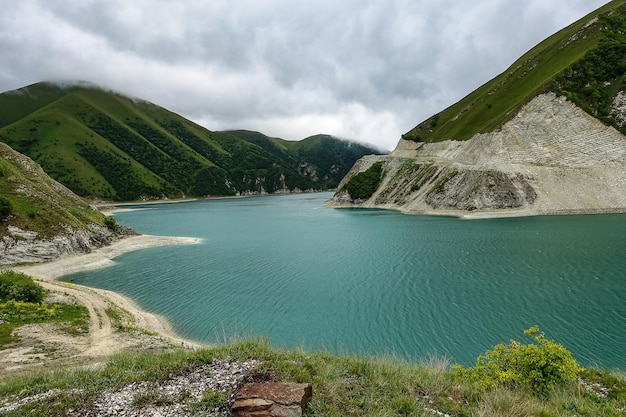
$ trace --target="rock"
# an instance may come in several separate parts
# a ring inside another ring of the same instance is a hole
[[[49,261],[68,254],[77,253],[88,253],[97,248],[110,244],[115,235],[105,227],[94,224],[90,224],[90,229],[66,227],[64,231],[51,238],[41,240],[36,232],[26,231],[13,226],[9,226],[7,235],[0,237],[0,265],[9,265],[23,263],[36,263]]]
[[[312,384],[282,383],[249,383],[243,385],[238,392],[233,403],[231,410],[233,417],[295,417],[302,416],[302,411],[312,397]]]

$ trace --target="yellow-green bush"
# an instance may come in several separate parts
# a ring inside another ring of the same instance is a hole
[[[55,319],[59,315],[62,310],[62,304],[51,304],[49,305],[45,303],[38,304],[27,302],[10,300],[5,303],[0,303],[0,319],[9,322],[38,322]]]
[[[540,394],[545,393],[555,386],[575,381],[577,376],[582,370],[567,349],[554,341],[545,339],[544,333],[540,333],[538,327],[533,327],[523,332],[534,339],[534,343],[525,345],[513,340],[508,345],[500,344],[496,345],[493,349],[478,357],[474,368],[464,368],[458,365],[455,368],[455,373],[462,378],[466,378],[481,389],[489,389],[501,385],[530,388],[534,392]]]

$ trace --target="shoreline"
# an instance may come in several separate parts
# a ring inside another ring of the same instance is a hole
[[[455,209],[408,210],[398,206],[388,205],[363,205],[351,203],[338,203],[330,199],[325,202],[323,208],[340,209],[350,209],[383,210],[394,211],[404,215],[415,216],[452,217],[464,220],[476,220],[527,217],[554,216],[587,215],[616,214],[626,214],[626,207],[592,208],[539,210],[527,207],[522,208],[504,209],[482,210],[473,212]]]
[[[131,299],[121,294],[112,291],[58,281],[60,277],[74,273],[103,268],[115,264],[114,258],[123,254],[137,250],[164,246],[197,244],[201,242],[200,238],[145,235],[138,235],[123,238],[114,242],[110,245],[99,248],[87,254],[72,254],[47,262],[25,265],[14,266],[6,268],[26,274],[40,281],[45,288],[57,291],[66,291],[70,288],[78,290],[84,293],[94,293],[99,297],[128,312],[133,318],[137,326],[159,335],[188,348],[200,348],[202,344],[182,337],[175,332],[169,322],[165,317],[143,310]]]
[[[226,196],[211,196],[199,198],[192,198],[161,200],[134,201],[114,202],[93,202],[90,204],[106,215],[111,215],[115,213],[128,211],[145,210],[149,209],[148,207],[134,208],[131,206],[146,206],[166,204],[185,203],[190,202],[216,200],[239,199],[251,197],[266,197],[286,195],[322,193],[331,192],[335,193],[335,189],[323,190],[281,193],[257,194],[249,194]]]
[[[115,241],[109,245],[101,247],[89,253],[76,253],[67,255],[47,262],[37,263],[20,266],[8,266],[7,269],[11,269],[41,278],[51,280],[74,273],[106,267],[114,264],[114,258],[128,252],[155,247],[186,244],[197,244],[201,242],[200,238],[186,237],[158,236],[153,235],[137,235],[123,238]]]

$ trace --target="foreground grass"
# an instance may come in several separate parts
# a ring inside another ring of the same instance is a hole
[[[99,370],[61,369],[8,378],[0,382],[0,406],[8,400],[13,401],[53,390],[54,394],[37,401],[30,402],[14,410],[0,413],[7,416],[52,416],[89,414],[91,405],[103,390],[120,388],[129,383],[143,381],[157,382],[186,373],[215,359],[227,359],[241,362],[254,359],[262,362],[255,376],[266,380],[313,383],[313,400],[304,412],[308,416],[434,416],[438,415],[463,416],[620,416],[626,415],[626,379],[622,374],[596,370],[584,370],[578,383],[556,388],[541,396],[519,388],[505,387],[484,391],[478,390],[469,383],[455,376],[447,361],[435,358],[426,362],[413,364],[395,358],[375,358],[276,349],[263,340],[250,339],[230,344],[192,352],[183,350],[158,354],[138,353],[124,353],[112,357],[104,368]],[[207,395],[213,401],[222,397]]]

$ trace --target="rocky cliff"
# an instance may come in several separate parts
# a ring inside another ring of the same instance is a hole
[[[401,140],[394,151],[387,156],[370,156],[360,159],[340,184],[337,192],[327,205],[334,207],[360,207],[393,209],[412,214],[437,214],[462,216],[509,215],[528,215],[574,213],[626,212],[626,137],[615,129],[604,124],[564,98],[551,93],[545,93],[534,98],[519,111],[516,116],[495,132],[478,134],[465,141],[450,140],[432,143]],[[379,161],[383,164],[383,176],[377,190],[368,199],[356,200],[351,197],[346,186],[348,180]]]
[[[89,253],[94,249],[110,244],[114,234],[105,227],[92,224],[87,228],[74,228],[67,226],[65,231],[49,238],[41,238],[37,232],[27,231],[14,227],[9,227],[8,232],[0,241],[0,266],[24,263],[43,262],[58,258],[63,255],[80,252]]]

